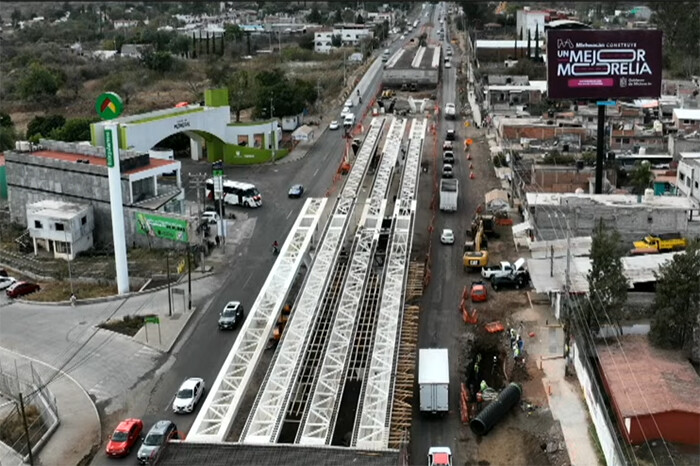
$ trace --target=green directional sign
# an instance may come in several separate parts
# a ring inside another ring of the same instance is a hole
[[[104,120],[110,120],[119,117],[123,111],[123,101],[115,92],[105,92],[98,97],[96,101],[95,108],[98,116]]]
[[[104,132],[105,146],[106,162],[108,167],[114,167],[114,162],[113,139],[113,133],[111,129],[105,129]]]
[[[155,316],[151,316],[153,317],[146,317],[144,320],[145,323],[148,323],[159,324],[159,317]]]

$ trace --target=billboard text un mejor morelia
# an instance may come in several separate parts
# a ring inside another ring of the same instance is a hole
[[[613,30],[609,31],[589,30],[550,30],[547,35],[548,97],[554,99],[606,99],[656,97],[660,96],[662,74],[661,31],[651,30]]]

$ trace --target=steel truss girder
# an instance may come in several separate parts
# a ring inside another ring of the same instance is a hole
[[[385,117],[373,118],[364,141],[346,181],[307,278],[299,299],[284,332],[284,336],[277,351],[277,356],[262,386],[241,437],[242,443],[262,444],[275,443],[278,437],[295,380],[299,371],[310,329],[319,308],[319,304],[327,288],[334,264],[341,249],[355,205],[355,201],[381,133]]]
[[[406,158],[406,162],[398,198],[400,199],[413,200],[416,198],[416,191],[418,186],[419,168],[427,124],[425,119],[414,119],[409,135],[409,146]]]
[[[374,449],[384,449],[388,446],[396,351],[400,319],[403,306],[408,264],[410,253],[415,213],[420,160],[426,129],[426,119],[414,120],[409,135],[409,148],[398,198],[395,205],[394,216],[394,228],[390,242],[379,313],[370,365],[366,378],[352,439],[352,445],[359,448]]]
[[[390,126],[384,145],[383,155],[375,176],[375,181],[370,196],[373,199],[385,199],[387,195],[388,191],[401,148],[401,145],[407,123],[406,118],[394,118]],[[376,212],[371,212],[372,215],[376,215]]]
[[[388,447],[391,404],[398,331],[403,302],[413,227],[415,206],[414,200],[411,215],[394,215],[394,228],[390,244],[374,343],[369,370],[365,382],[364,395],[354,431],[352,445],[364,449],[384,449]]]
[[[383,125],[385,121],[385,117],[377,117],[373,118],[363,143],[357,155],[353,168],[350,172],[340,195],[341,198],[355,198],[359,192],[360,187],[370,161],[373,154],[376,149]],[[364,168],[361,170],[356,170],[355,167]]]
[[[229,431],[253,372],[266,346],[287,295],[301,264],[313,241],[328,198],[308,198],[305,203],[270,272],[240,331],[191,428],[186,442],[223,442]]]
[[[386,206],[386,200],[382,198],[373,198],[366,206],[362,224],[356,234],[351,261],[327,347],[314,387],[310,405],[299,429],[298,443],[309,445],[331,444],[332,436],[341,392],[347,369],[348,358],[352,343],[356,318],[366,286],[366,278],[370,269]]]

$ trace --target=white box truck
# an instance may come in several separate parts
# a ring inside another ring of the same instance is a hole
[[[420,410],[423,413],[440,414],[447,414],[449,407],[449,373],[448,350],[443,348],[435,349],[419,349],[419,374],[418,378],[419,388]]]
[[[440,210],[445,211],[456,211],[458,206],[458,179],[442,179],[440,183]]]

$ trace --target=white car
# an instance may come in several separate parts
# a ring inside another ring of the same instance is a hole
[[[353,107],[354,103],[353,103],[352,99],[347,99],[344,105],[344,106],[349,108]]]
[[[340,125],[339,121],[338,120],[334,120],[330,122],[329,127],[330,130],[335,130],[339,129]]]
[[[442,244],[454,244],[455,239],[453,231],[450,229],[443,229],[442,233],[441,234],[440,240]]]
[[[201,378],[189,378],[183,382],[178,391],[173,402],[172,408],[174,413],[192,413],[197,404],[204,394],[205,388],[205,381]]]
[[[16,283],[17,281],[15,278],[11,277],[4,277],[0,276],[0,290],[6,289],[7,288]]]
[[[220,218],[219,214],[213,211],[206,211],[202,213],[202,220],[206,221],[209,224],[218,224]]]
[[[346,115],[352,114],[352,113],[349,107],[348,108],[347,106],[343,108],[340,115],[342,119],[344,119]]]
[[[451,63],[450,61],[446,61],[444,65],[444,67],[448,69],[451,68]]]

